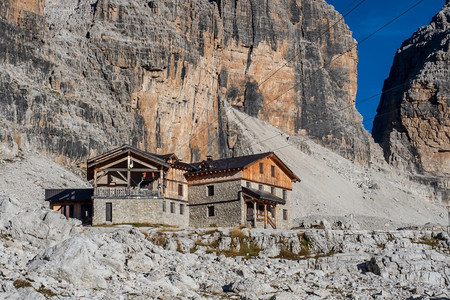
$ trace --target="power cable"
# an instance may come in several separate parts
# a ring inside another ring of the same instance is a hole
[[[347,12],[338,20],[329,27],[323,32],[318,37],[316,42],[320,40],[325,34],[330,32],[331,28],[332,28],[341,22],[344,18],[350,14],[366,1],[367,0],[360,0],[359,3]],[[258,88],[263,84],[269,80],[271,78],[284,67],[289,63],[291,62],[298,56],[299,52],[296,52],[292,58],[284,63],[282,66],[277,69],[271,74],[261,82],[257,84],[257,88]],[[180,145],[180,147],[183,147],[191,142],[195,135],[197,135],[207,129],[205,127],[205,129],[198,131],[189,138],[187,142]],[[212,122],[206,123],[207,127],[216,121],[221,117],[217,116]],[[359,0],[354,0],[344,11],[358,1]],[[314,45],[314,44],[315,43],[311,42],[303,49],[306,50],[309,46]],[[231,106],[226,109],[226,113],[230,108]],[[199,114],[203,116],[203,113]]]
[[[410,7],[383,25],[373,32],[368,35],[364,38],[360,42],[353,45],[347,50],[342,52],[327,63],[319,68],[322,69],[329,65],[336,59],[340,57],[346,53],[352,50],[352,49],[368,40],[371,37],[392,23],[396,20],[410,11],[425,0],[420,0]],[[408,83],[404,83],[377,94],[359,101],[358,104],[369,100],[379,95],[395,89]],[[278,96],[271,100],[271,102],[276,100],[291,90],[295,87],[301,83],[297,83],[282,93]],[[331,113],[336,113],[344,110],[350,107],[354,107],[352,103],[350,106],[339,109]],[[265,139],[261,141],[256,143],[257,144],[261,142],[266,141],[281,134],[276,135]],[[306,127],[314,124],[318,122],[317,120],[313,123],[302,126]],[[355,101],[355,106],[357,103]]]

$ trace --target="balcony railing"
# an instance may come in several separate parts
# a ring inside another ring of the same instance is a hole
[[[103,198],[135,198],[144,197],[149,198],[160,197],[160,192],[157,190],[139,189],[135,188],[119,187],[97,187],[94,191],[94,197]]]

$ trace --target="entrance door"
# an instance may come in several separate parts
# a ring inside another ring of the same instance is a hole
[[[92,205],[90,204],[82,204],[81,211],[81,218],[83,225],[86,225],[91,224],[92,220]]]
[[[254,210],[253,203],[251,202],[246,202],[246,206],[247,222],[254,226]]]

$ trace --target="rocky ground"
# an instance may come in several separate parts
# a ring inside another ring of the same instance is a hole
[[[386,230],[376,217],[373,224],[375,230],[356,229],[369,227],[370,223],[349,215],[341,215],[335,220],[324,214],[317,216],[317,221],[303,223],[308,227],[318,227],[314,229],[301,228],[294,230],[262,230],[242,228],[218,228],[134,227],[127,225],[111,227],[83,227],[76,220],[68,220],[61,215],[48,209],[43,202],[43,187],[86,186],[84,182],[69,170],[38,154],[24,153],[20,158],[1,162],[0,199],[0,299],[42,299],[50,297],[76,299],[146,299],[150,298],[171,299],[231,298],[240,299],[345,299],[444,299],[450,297],[448,289],[450,282],[449,236],[444,225],[423,226],[423,218],[417,221],[415,230]],[[305,209],[312,209],[305,200]]]
[[[444,298],[449,297],[450,270],[449,259],[450,240],[447,232],[429,231],[353,231],[313,229],[305,230],[261,230],[212,228],[208,229],[140,227],[125,226],[84,228],[54,212],[42,211],[42,215],[34,214],[34,218],[25,218],[28,212],[22,212],[20,204],[13,200],[1,198],[2,235],[0,241],[0,255],[1,273],[0,296],[7,299],[44,299],[48,297],[64,298],[121,299],[146,299],[150,298],[171,299],[233,298],[252,299],[336,299],[353,298],[357,299]],[[15,214],[18,218],[8,217]]]

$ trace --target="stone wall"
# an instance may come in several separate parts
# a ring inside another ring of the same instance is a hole
[[[231,227],[244,223],[242,211],[243,203],[241,199],[241,181],[238,180],[233,181],[210,183],[199,185],[189,186],[190,206],[190,212],[189,221],[190,225],[203,227],[212,225]],[[214,186],[214,195],[208,197],[208,186],[212,186]],[[208,207],[212,207],[214,207],[214,216],[208,216]]]
[[[106,224],[106,203],[112,203],[112,224],[133,223],[142,223],[161,224],[187,226],[189,222],[189,208],[186,202],[174,200],[168,200],[163,198],[118,199],[97,198],[93,200],[93,216],[92,225]],[[184,212],[181,214],[180,204],[184,206]],[[171,202],[174,206],[174,212],[171,212]]]
[[[189,225],[202,227],[214,224],[218,226],[231,227],[246,224],[246,207],[241,195],[242,186],[246,186],[247,180],[235,180],[226,182],[210,182],[199,185],[194,185],[189,187],[190,203],[190,208]],[[292,224],[291,198],[291,191],[286,190],[287,194],[286,205],[277,205],[277,228],[291,228]],[[281,188],[275,188],[274,194],[282,199],[283,193]],[[208,196],[208,186],[214,186],[214,196]],[[259,183],[254,182],[250,182],[250,188],[259,189]],[[263,190],[267,192],[271,192],[271,186],[267,185],[263,185]],[[214,216],[209,216],[208,207],[214,207]],[[287,210],[287,220],[283,220],[283,210]],[[254,225],[256,227],[264,227],[263,221]]]

